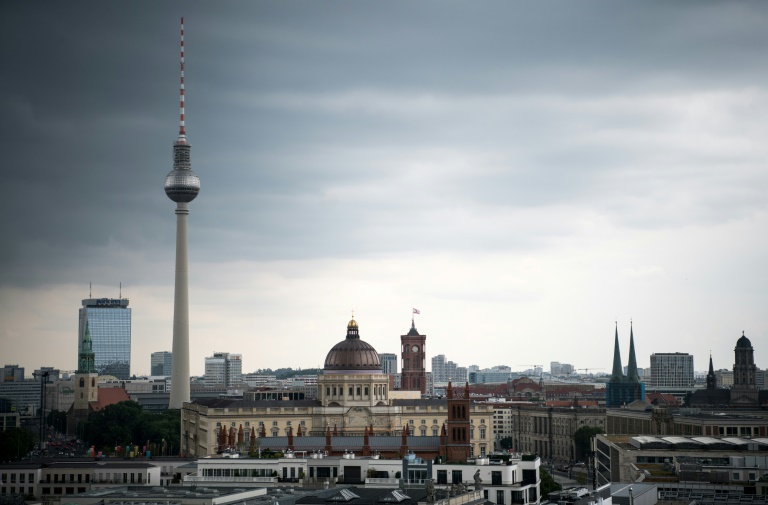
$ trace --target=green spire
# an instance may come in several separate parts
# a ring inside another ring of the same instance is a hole
[[[639,383],[640,381],[637,370],[637,365],[635,352],[633,334],[632,323],[631,321],[630,340],[630,344],[629,357],[627,378],[628,382],[633,383]]]
[[[86,319],[86,324],[84,336],[82,341],[81,348],[79,355],[78,373],[95,373],[95,354],[92,347],[92,338],[90,334],[89,323]]]
[[[624,378],[621,361],[619,344],[618,335],[617,323],[616,322],[615,339],[615,344],[613,366],[612,375],[610,381],[613,382],[623,382]]]

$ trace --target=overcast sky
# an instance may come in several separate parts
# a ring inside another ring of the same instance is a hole
[[[632,319],[639,365],[647,368],[652,352],[689,352],[702,371],[712,351],[716,368],[732,368],[734,343],[744,330],[753,343],[758,367],[768,368],[768,2],[398,2],[280,2],[1,2],[0,17],[0,361],[34,367],[77,368],[77,311],[93,283],[93,297],[117,297],[120,281],[133,311],[132,373],[148,373],[150,352],[171,349],[175,247],[175,206],[162,191],[178,129],[179,17],[185,16],[187,133],[202,191],[190,206],[189,225],[191,372],[203,374],[203,358],[217,351],[243,353],[244,369],[321,366],[329,349],[343,338],[353,309],[363,338],[381,352],[399,352],[399,336],[409,330],[412,307],[420,309],[415,326],[427,336],[427,356],[442,354],[462,365],[509,365],[518,370],[555,360],[594,370],[611,368],[615,320],[626,365]]]

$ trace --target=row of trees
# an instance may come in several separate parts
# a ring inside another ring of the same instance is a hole
[[[160,413],[146,413],[136,401],[124,401],[106,407],[100,411],[91,413],[84,427],[84,438],[90,445],[110,453],[117,446],[136,445],[141,447],[148,442],[154,447],[155,453],[170,454],[177,454],[180,447],[180,411],[175,409],[167,410]]]

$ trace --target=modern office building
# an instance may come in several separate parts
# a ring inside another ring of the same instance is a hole
[[[170,376],[172,369],[172,353],[167,351],[160,351],[151,353],[151,376]]]
[[[658,388],[693,388],[695,383],[693,356],[686,353],[674,352],[676,353],[655,353],[650,355],[651,373],[651,387]]]
[[[7,364],[1,369],[2,376],[0,379],[0,381],[5,382],[23,381],[25,373],[25,368],[20,366],[16,364]]]
[[[205,358],[205,386],[211,386],[218,385],[231,386],[243,383],[242,366],[242,354],[235,354],[224,352],[214,352],[213,356]]]
[[[393,353],[382,353],[379,355],[380,359],[383,373],[388,374],[394,374],[398,373],[397,362],[397,355]]]
[[[128,379],[130,375],[131,343],[131,309],[127,307],[130,301],[126,298],[102,298],[96,299],[90,298],[82,300],[82,306],[79,310],[78,357],[83,352],[82,345],[85,338],[86,327],[89,327],[95,361],[95,370],[100,375],[110,375],[120,379]]]

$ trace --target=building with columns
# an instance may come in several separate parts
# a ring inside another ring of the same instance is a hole
[[[474,402],[458,388],[449,387],[450,395],[457,391],[452,403],[448,398],[422,399],[420,391],[390,391],[388,376],[382,372],[378,354],[372,346],[361,339],[358,323],[353,318],[347,325],[346,337],[328,352],[322,373],[318,378],[318,396],[316,400],[240,400],[217,398],[195,400],[183,403],[181,448],[184,455],[201,457],[214,454],[228,448],[248,446],[252,438],[257,438],[261,447],[273,442],[285,446],[290,435],[297,450],[301,447],[325,450],[327,437],[333,451],[362,450],[365,436],[369,438],[369,447],[379,447],[394,454],[404,448],[429,457],[438,456],[451,439],[451,428],[462,428],[462,438],[453,443],[465,446],[468,454],[478,456],[490,453],[493,448],[491,422],[494,406]],[[463,412],[452,412],[449,405],[461,400]],[[226,443],[220,443],[222,431],[227,434]],[[405,433],[407,439],[404,445],[401,439]]]

